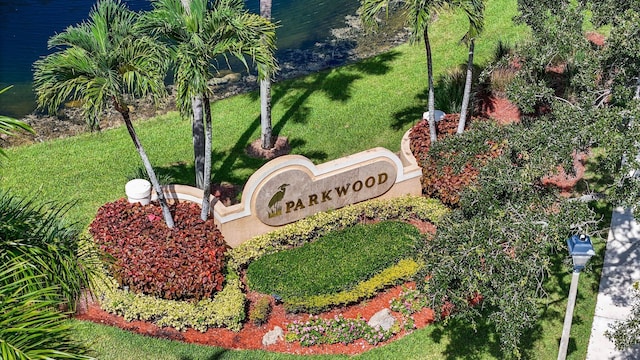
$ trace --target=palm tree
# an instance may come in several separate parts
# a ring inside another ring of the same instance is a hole
[[[270,149],[274,146],[272,130],[271,107],[271,79],[267,76],[260,81],[261,114],[261,145],[263,149]],[[260,0],[260,16],[270,21],[271,18],[272,0]]]
[[[174,55],[174,82],[177,88],[177,105],[182,115],[193,117],[194,160],[196,173],[196,185],[204,191],[202,211],[201,217],[206,220],[209,210],[211,151],[211,116],[209,106],[211,91],[207,83],[216,69],[214,60],[221,57],[226,60],[231,56],[237,59],[248,69],[247,56],[258,64],[259,80],[269,77],[277,68],[274,57],[275,41],[275,26],[269,21],[257,15],[248,13],[242,0],[153,0],[153,11],[144,15],[141,25],[147,30],[168,40]]]
[[[466,125],[466,121],[470,98],[473,73],[473,63],[475,39],[482,31],[484,26],[484,0],[458,0],[455,5],[463,10],[467,16],[469,23],[469,28],[462,41],[469,45],[469,49],[467,67],[465,86],[459,122],[457,132],[458,134],[462,134]]]
[[[21,199],[4,190],[0,190],[0,358],[5,359],[87,359],[85,348],[72,340],[66,315],[57,310],[63,303],[73,312],[82,290],[92,286],[91,278],[98,267],[98,258],[95,248],[80,240],[80,231],[66,223],[62,217],[69,206],[38,205],[32,200]]]
[[[118,0],[100,0],[90,12],[90,20],[74,26],[68,27],[65,31],[50,38],[48,44],[50,48],[61,47],[64,48],[35,62],[34,82],[38,106],[54,113],[65,101],[78,100],[83,104],[82,110],[90,128],[99,128],[99,116],[110,104],[121,114],[135,147],[141,158],[158,197],[167,226],[172,228],[174,223],[163,193],[149,160],[141,144],[131,121],[129,109],[125,101],[125,95],[141,96],[150,95],[155,101],[165,94],[164,77],[167,71],[169,54],[165,47],[150,37],[139,32],[135,26],[138,16]]]
[[[433,65],[432,54],[429,37],[428,29],[432,13],[447,6],[452,1],[440,0],[361,0],[361,17],[364,23],[370,26],[375,26],[377,17],[382,11],[388,14],[390,7],[397,3],[400,7],[401,14],[405,19],[411,31],[410,41],[414,42],[423,39],[425,48],[426,56],[428,84],[428,105],[430,136],[431,143],[434,143],[437,139],[435,120],[434,91],[433,76]]]
[[[55,287],[41,287],[31,291],[23,290],[32,283],[37,282],[41,276],[33,275],[29,270],[29,266],[24,263],[17,262],[13,263],[0,263],[0,358],[5,359],[93,359],[87,355],[87,349],[79,343],[72,340],[70,327],[66,316],[55,309],[58,303],[50,298],[58,291]]]
[[[64,301],[71,309],[75,309],[76,302],[83,288],[91,288],[91,272],[94,268],[96,256],[91,247],[81,240],[80,231],[64,222],[62,217],[70,206],[38,205],[32,200],[21,199],[4,190],[0,190],[0,264],[9,264],[19,262],[25,264],[31,274],[39,278],[37,283],[33,283],[25,289],[34,291],[41,287],[55,287],[57,292],[53,300]],[[19,277],[13,277],[16,282]]]
[[[0,115],[0,134],[7,135],[14,135],[16,130],[20,130],[32,133],[35,131],[27,124],[23,122],[7,116]],[[6,152],[0,147],[0,157],[6,157]],[[12,87],[12,86],[0,89],[0,94],[4,93]]]

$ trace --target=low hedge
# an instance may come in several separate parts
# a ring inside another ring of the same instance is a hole
[[[403,259],[396,264],[384,270],[380,273],[367,280],[360,283],[353,289],[332,294],[313,296],[306,298],[292,298],[284,301],[285,311],[292,312],[307,312],[313,314],[319,313],[335,306],[356,303],[364,299],[371,298],[379,291],[390,285],[395,285],[403,281],[408,280],[418,272],[422,266],[413,259]]]
[[[387,200],[373,200],[348,206],[337,210],[319,213],[269,233],[252,238],[239,246],[227,252],[229,267],[239,271],[247,266],[252,261],[265,255],[300,246],[313,241],[324,235],[337,230],[357,224],[363,219],[396,220],[408,220],[413,218],[431,222],[437,226],[449,210],[437,200],[416,196],[406,196]]]
[[[305,246],[263,256],[250,264],[246,274],[248,287],[252,290],[268,294],[278,294],[285,302],[292,297],[304,297],[333,294],[342,290],[354,288],[358,283],[370,278],[401,259],[412,257],[417,252],[421,242],[421,234],[415,226],[400,221],[386,221],[373,224],[359,224],[324,235],[316,241]]]
[[[224,327],[234,331],[239,331],[246,316],[245,311],[245,298],[240,280],[237,276],[228,276],[224,288],[211,299],[207,298],[196,302],[166,300],[147,295],[133,293],[118,288],[117,282],[111,277],[105,275],[104,279],[96,281],[97,287],[96,291],[102,307],[105,311],[123,316],[128,321],[139,320],[150,321],[160,326],[170,326],[182,331],[190,327],[204,333],[209,328]]]

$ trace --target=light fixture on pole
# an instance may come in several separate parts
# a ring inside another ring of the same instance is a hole
[[[589,236],[583,235],[572,235],[567,241],[568,246],[570,255],[572,256],[574,271],[579,272],[585,267],[588,261],[595,253],[592,243]]]
[[[577,288],[580,271],[586,266],[587,261],[595,254],[595,252],[589,236],[583,235],[572,235],[567,241],[569,252],[572,257],[573,265],[573,270],[567,306],[558,356],[558,360],[564,360],[566,357],[567,349],[570,335],[570,331],[575,303],[577,294]]]

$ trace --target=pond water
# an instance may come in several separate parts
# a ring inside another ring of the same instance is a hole
[[[94,0],[0,0],[0,89],[13,84],[12,89],[0,96],[0,114],[16,117],[21,117],[33,111],[35,106],[31,83],[32,79],[32,63],[40,57],[50,53],[47,47],[47,41],[50,36],[80,22],[88,17],[88,13],[95,2]],[[279,50],[296,49],[308,49],[316,43],[325,41],[330,35],[330,29],[344,27],[346,15],[353,15],[359,5],[359,0],[272,0],[272,20],[279,22],[280,27],[277,31]],[[149,0],[122,0],[133,10],[149,10],[151,6]],[[259,13],[259,0],[244,1],[247,7],[252,13]]]

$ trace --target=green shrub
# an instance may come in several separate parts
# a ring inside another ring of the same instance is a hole
[[[466,72],[459,68],[450,70],[439,77],[435,86],[434,99],[435,108],[441,110],[447,114],[460,113],[461,111],[466,78]]]
[[[213,299],[205,299],[195,302],[165,300],[142,294],[137,294],[119,289],[116,281],[106,275],[99,283],[97,294],[102,308],[106,311],[123,316],[127,321],[140,320],[151,321],[160,326],[169,326],[181,330],[191,327],[204,333],[208,328],[219,327],[224,327],[234,331],[239,331],[245,318],[245,298],[239,278],[228,276],[227,281],[222,291],[218,292]]]
[[[313,296],[306,298],[293,298],[284,302],[285,309],[289,312],[300,312],[317,313],[339,305],[346,305],[358,302],[364,299],[372,297],[379,291],[390,285],[394,285],[402,281],[408,280],[418,272],[422,265],[411,259],[403,259],[393,266],[384,270],[370,279],[360,283],[353,289],[332,294]]]
[[[424,195],[439,199],[442,203],[454,207],[458,207],[462,191],[474,185],[481,168],[490,160],[500,155],[505,147],[505,130],[492,122],[472,122],[469,130],[458,136],[452,136],[457,125],[457,119],[448,115],[438,123],[439,141],[430,146],[429,131],[427,122],[422,122],[413,127],[411,134],[411,147],[423,170],[422,184]],[[440,131],[447,127],[448,131]]]
[[[269,296],[262,296],[256,303],[249,313],[249,320],[257,326],[262,325],[267,322],[271,311],[271,302]]]
[[[415,196],[407,196],[386,200],[373,200],[349,206],[333,211],[319,213],[269,233],[255,237],[236,248],[229,250],[228,255],[228,265],[234,269],[238,270],[246,266],[252,261],[264,255],[299,246],[314,241],[323,235],[358,223],[363,218],[376,218],[380,220],[405,220],[413,218],[431,222],[437,225],[448,211],[438,200]]]
[[[416,253],[421,237],[417,227],[406,223],[394,221],[387,221],[371,225],[361,224],[330,233],[312,243],[305,246],[264,256],[250,264],[247,271],[247,283],[252,290],[269,294],[274,293],[279,295],[285,300],[294,297],[305,297],[323,294],[331,294],[346,289],[352,289],[360,282],[371,277],[401,259],[409,257]]]

